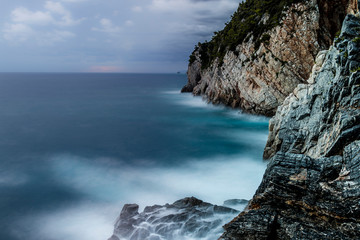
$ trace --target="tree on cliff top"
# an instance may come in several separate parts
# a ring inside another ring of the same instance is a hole
[[[252,36],[255,46],[255,50],[259,47],[261,42],[265,43],[269,41],[269,36],[266,32],[280,24],[284,11],[290,6],[295,3],[301,2],[307,0],[247,0],[239,4],[236,12],[232,16],[230,21],[226,23],[224,29],[218,32],[215,32],[210,42],[199,43],[190,57],[189,62],[190,64],[194,62],[196,58],[194,56],[195,51],[199,51],[202,64],[202,69],[206,69],[213,63],[215,59],[219,59],[219,64],[222,65],[223,59],[227,51],[232,51],[237,55],[236,48],[239,44],[249,41]]]

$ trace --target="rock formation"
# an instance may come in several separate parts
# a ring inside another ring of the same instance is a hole
[[[263,157],[270,160],[261,184],[244,211],[224,226],[225,231],[219,240],[312,239],[359,239],[360,233],[360,14],[348,14],[343,22],[341,30],[329,50],[320,50],[325,46],[330,45],[332,37],[336,32],[345,12],[354,12],[357,8],[357,3],[353,1],[298,1],[287,9],[281,23],[267,32],[269,38],[260,42],[255,52],[255,41],[249,40],[236,46],[236,51],[228,51],[214,60],[207,68],[203,68],[201,44],[193,54],[188,74],[190,80],[183,90],[204,94],[212,101],[225,103],[234,107],[239,106],[248,111],[270,115],[276,110],[276,114],[270,121],[268,138]],[[167,240],[192,238],[213,239],[212,233],[220,233],[222,221],[236,212],[231,208],[215,206],[193,198],[185,198],[170,205],[146,207],[143,213],[138,213],[138,205],[125,205],[115,226],[114,234],[109,240]],[[224,205],[232,205],[247,202],[240,200],[228,200]],[[261,21],[267,22],[266,14]]]
[[[213,103],[222,103],[235,108],[239,107],[247,112],[272,116],[277,108],[298,84],[305,83],[309,76],[317,54],[321,50],[328,49],[340,28],[346,13],[354,13],[357,9],[357,0],[299,0],[285,1],[292,4],[285,4],[280,14],[267,9],[278,5],[283,6],[284,1],[276,0],[266,2],[270,7],[266,7],[260,0],[247,0],[234,15],[233,20],[209,43],[199,44],[191,56],[188,71],[188,83],[181,91],[186,92],[192,92],[196,95],[202,95]],[[250,24],[253,28],[245,35],[234,34],[229,26],[233,24],[233,28],[245,21],[245,26]],[[241,40],[240,44],[233,46],[225,46],[230,42],[234,44],[232,39],[233,35]],[[235,16],[240,16],[238,22],[233,23]],[[208,50],[209,46],[217,46],[212,51]],[[247,12],[253,13],[250,17]],[[274,11],[279,11],[275,7]]]
[[[108,240],[170,240],[197,239],[210,240],[215,239],[220,236],[223,231],[222,226],[237,214],[238,211],[228,207],[212,205],[192,197],[179,200],[172,204],[167,204],[163,206],[157,205],[145,208],[142,214],[138,212],[139,206],[135,204],[128,204],[123,207],[121,214],[115,225],[114,235]],[[233,200],[228,203],[232,204],[244,203],[244,201],[239,201]]]
[[[360,18],[349,14],[344,21],[341,33],[330,50],[319,54],[308,84],[301,84],[287,97],[270,122],[270,133],[264,157],[271,157],[269,164],[261,184],[246,210],[225,226],[225,232],[220,239],[224,240],[247,239],[359,239],[360,233],[360,93]]]

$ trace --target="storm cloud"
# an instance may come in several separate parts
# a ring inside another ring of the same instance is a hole
[[[109,0],[105,1],[95,0],[61,0],[55,1],[37,0],[29,1],[23,0],[15,1],[5,0],[0,11],[0,48],[2,53],[0,59],[0,71],[7,72],[17,71],[28,72],[144,72],[174,72],[186,70],[188,57],[197,42],[211,39],[213,32],[222,29],[225,23],[238,6],[240,0]]]

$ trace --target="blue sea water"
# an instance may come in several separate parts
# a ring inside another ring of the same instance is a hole
[[[184,197],[193,196],[215,204],[221,204],[225,200],[233,198],[251,198],[260,182],[266,166],[262,159],[262,153],[267,137],[268,119],[249,115],[225,107],[208,104],[199,97],[194,97],[190,94],[180,94],[180,89],[186,82],[186,76],[181,74],[93,74],[17,73],[0,73],[0,239],[13,240],[23,239],[32,240],[91,240],[106,239],[111,236],[115,220],[124,203],[137,203],[143,206],[171,202]]]

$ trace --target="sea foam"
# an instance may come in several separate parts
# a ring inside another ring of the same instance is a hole
[[[85,200],[73,206],[46,212],[33,216],[28,216],[20,221],[22,225],[29,226],[27,239],[48,239],[49,234],[53,240],[60,240],[64,239],[71,240],[85,239],[90,240],[104,239],[112,232],[114,221],[124,203],[137,203],[143,208],[150,205],[167,203],[191,195],[215,204],[222,205],[224,200],[234,198],[250,199],[261,180],[266,164],[261,162],[239,156],[218,156],[208,160],[192,160],[177,168],[165,167],[151,167],[135,168],[123,162],[114,159],[102,158],[89,159],[70,155],[58,155],[49,160],[53,163],[52,171],[55,179],[76,192],[83,194]],[[224,222],[230,220],[234,215],[224,217]],[[188,236],[187,240],[199,239]]]

